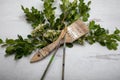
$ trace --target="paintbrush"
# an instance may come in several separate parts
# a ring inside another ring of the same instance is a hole
[[[60,41],[61,40],[62,40],[66,33],[66,39],[65,43],[71,43],[78,39],[79,38],[87,33],[89,32],[87,31],[89,31],[87,26],[82,22],[84,21],[78,20],[74,22],[66,28],[62,30],[60,35],[58,39],[54,42],[43,48],[39,50],[37,50],[39,51],[35,53],[30,62],[35,62],[39,61],[43,59],[47,56],[53,51]],[[60,43],[63,44],[63,42]]]
[[[66,33],[63,40],[64,41],[63,45],[64,43],[63,48],[63,53],[62,66],[62,80],[64,80],[65,68],[65,61],[66,49]]]
[[[59,47],[60,47],[60,42],[62,41],[60,41],[55,50],[55,51],[51,57],[48,64],[47,65],[47,66],[40,80],[44,80],[44,79],[49,68],[52,62],[53,61],[55,56],[57,52]]]

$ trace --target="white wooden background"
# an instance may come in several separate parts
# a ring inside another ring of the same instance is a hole
[[[65,76],[65,80],[120,80],[120,46],[119,46],[117,51],[111,51],[109,50],[105,47],[103,47],[98,44],[90,45],[86,43],[84,46],[76,45],[75,44],[73,48],[67,48],[66,57]],[[31,25],[27,23],[25,19],[24,14],[20,7],[23,5],[26,7],[29,7],[34,6],[39,9],[43,9],[42,8],[40,0],[0,0],[0,37],[4,40],[7,38],[17,38],[17,34],[19,34],[23,36],[24,37],[31,32]],[[5,48],[0,48],[0,80],[40,80],[40,78],[44,71],[49,60],[51,55],[49,56],[45,59],[39,62],[31,64],[29,62],[33,54],[27,57],[25,57],[17,61],[14,60],[14,56],[7,57],[4,57],[5,52]],[[90,11],[91,16],[89,20],[95,20],[105,28],[110,30],[112,32],[117,26],[120,30],[120,0],[92,0],[91,9],[91,13]],[[62,48],[60,48],[53,63],[52,64],[46,76],[45,80],[61,80],[62,64]],[[59,0],[56,0],[55,5],[59,5]],[[59,10],[56,10],[57,14],[55,15],[59,15]]]

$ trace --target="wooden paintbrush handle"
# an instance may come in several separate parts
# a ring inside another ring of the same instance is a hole
[[[31,63],[36,62],[43,59],[48,55],[51,53],[49,52],[52,52],[58,44],[59,43],[58,40],[54,42],[43,48],[37,51],[30,61]]]
[[[64,36],[66,32],[64,28],[64,31],[63,29],[58,39],[54,42],[43,48],[38,51],[39,53],[40,54],[44,57],[46,57],[50,52],[54,50],[56,46],[57,46]]]
[[[58,40],[54,42],[43,48],[39,50],[37,54],[44,56],[43,57],[43,58],[47,56],[48,54],[49,56],[49,53],[53,51],[56,47],[58,44],[60,40]]]
[[[44,58],[48,55],[51,53],[49,52],[52,52],[62,39],[64,36],[67,30],[67,28],[66,28],[63,30],[62,31],[58,39],[54,42],[43,48],[39,50],[38,49],[38,53],[37,51],[36,53],[32,58],[30,62],[35,62],[40,60]]]

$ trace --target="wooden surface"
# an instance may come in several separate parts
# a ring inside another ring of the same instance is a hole
[[[86,42],[84,46],[82,46],[75,44],[73,48],[66,48],[66,57],[65,76],[65,80],[120,80],[120,46],[119,46],[117,51],[111,51],[106,48],[101,46],[97,43],[93,45],[90,45]],[[42,9],[42,6],[40,0],[0,0],[0,11],[1,9],[0,16],[0,38],[4,39],[9,38],[17,38],[18,33],[19,34],[26,38],[27,34],[31,33],[31,24],[27,23],[24,17],[24,14],[20,7],[23,5],[30,8],[31,6],[35,6],[35,8]],[[39,80],[43,73],[51,55],[47,57],[43,61],[39,62],[33,64],[29,63],[29,61],[33,55],[33,54],[27,57],[23,57],[21,60],[15,61],[13,55],[9,57],[4,57],[5,53],[5,49],[4,48],[0,48],[0,80]],[[117,26],[120,30],[120,9],[119,11],[120,5],[120,0],[92,0],[90,15],[90,17],[89,21],[92,20],[96,20],[96,22],[106,29],[110,30],[110,34]],[[61,80],[62,64],[62,58],[63,48],[60,48],[57,53],[53,63],[47,73],[45,80]],[[59,0],[56,0],[55,5],[59,5]],[[57,10],[57,12],[56,16],[60,14],[59,10]],[[87,1],[89,0],[84,0]]]

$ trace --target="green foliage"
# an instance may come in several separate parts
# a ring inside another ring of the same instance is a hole
[[[71,43],[67,43],[66,46],[70,48],[74,47],[73,46],[73,44]]]
[[[99,25],[95,24],[94,20],[93,22],[92,20],[89,25],[90,32],[89,33],[86,38],[87,41],[91,44],[95,43],[96,42],[100,43],[102,46],[106,46],[108,49],[112,50],[112,49],[116,50],[118,45],[117,41],[120,41],[120,30],[117,29],[113,32],[115,33],[109,34],[108,30],[106,30]]]
[[[89,7],[91,3],[91,1],[90,1],[86,4],[85,5],[84,0],[79,0],[80,2],[78,6],[79,8],[79,10],[80,18],[81,16],[83,21],[87,21],[90,15],[89,16],[90,7]]]
[[[26,15],[26,20],[32,24],[33,28],[34,28],[40,24],[44,24],[45,20],[44,15],[44,13],[38,10],[33,7],[32,6],[31,10],[27,8],[24,8],[22,5],[21,7],[22,9]]]
[[[23,57],[23,56],[27,56],[31,54],[33,50],[34,50],[39,47],[40,48],[44,47],[45,45],[46,47],[46,44],[42,42],[42,43],[38,40],[34,38],[30,35],[28,35],[28,39],[23,39],[22,36],[18,35],[18,39],[12,40],[14,39],[6,39],[5,43],[5,44],[3,44],[4,46],[6,43],[7,48],[6,49],[6,56],[8,56],[12,54],[15,54],[15,59],[19,59]],[[41,43],[41,47],[40,45]]]
[[[85,37],[86,36],[83,36],[81,37],[77,40],[73,43],[77,43],[81,45],[84,45]]]
[[[40,42],[44,41],[48,42],[46,43],[48,44],[56,40],[58,37],[60,33],[60,30],[56,30],[48,29],[45,28],[45,25],[39,25],[39,26],[35,28],[32,32],[32,36],[33,36],[39,39],[39,41],[42,41]]]
[[[2,38],[1,40],[0,38],[0,44],[4,43],[3,42]]]
[[[21,5],[22,9],[26,15],[26,20],[32,24],[33,28],[37,27],[40,24],[47,24],[48,26],[47,28],[56,30],[60,30],[64,28],[65,27],[65,23],[66,21],[68,25],[72,23],[73,22],[78,19],[83,19],[81,20],[87,21],[89,17],[89,10],[90,10],[89,6],[91,2],[89,1],[87,4],[83,1],[85,0],[78,0],[80,1],[75,0],[72,2],[71,2],[68,0],[61,0],[62,3],[60,4],[60,8],[62,12],[59,17],[59,18],[56,19],[55,12],[56,7],[53,7],[54,0],[41,0],[45,3],[43,3],[44,8],[43,11],[39,11],[39,10],[34,8],[33,6],[31,9],[31,10],[27,8],[25,8],[22,6]]]
[[[6,45],[7,43],[6,47],[7,45],[6,52],[6,56],[8,56],[12,54],[15,54],[15,59],[19,59],[23,57],[24,56],[26,56],[32,53],[32,51],[35,49],[34,44],[31,40],[31,42],[27,40],[29,39],[23,39],[22,36],[18,35],[18,39],[12,40],[14,39],[6,39]]]
[[[44,12],[43,12],[46,18],[49,23],[50,27],[53,27],[54,26],[55,16],[55,11],[53,11],[57,8],[56,7],[52,7],[52,5],[54,1],[55,0],[44,0]]]
[[[76,20],[78,19],[82,19],[83,21],[87,21],[89,17],[89,13],[90,7],[89,6],[91,2],[90,0],[87,4],[83,1],[85,0],[81,0],[77,1],[79,0],[73,0],[75,1],[71,2],[68,0],[61,0],[62,2],[61,6],[60,4],[61,11],[62,11],[65,18],[65,21],[69,24],[70,24]]]
[[[23,38],[22,36],[18,35],[18,39],[12,40],[14,39],[6,39],[5,43],[2,45],[7,47],[6,50],[6,55],[4,56],[8,56],[14,54],[15,54],[15,58],[16,60],[22,58],[23,56],[27,56],[31,54],[33,50],[37,49],[38,48],[42,48],[48,44],[48,42],[39,40],[38,38],[31,36],[33,35],[28,35],[28,38],[24,39]]]
[[[6,39],[6,44],[11,44],[11,45],[15,43],[15,40],[11,39]]]

